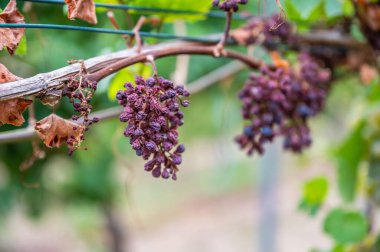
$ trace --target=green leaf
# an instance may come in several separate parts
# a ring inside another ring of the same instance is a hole
[[[325,3],[322,1],[320,1],[318,5],[316,5],[307,18],[307,21],[310,22],[320,21],[326,18],[325,7]]]
[[[301,18],[304,19],[308,19],[308,18],[312,12],[321,2],[321,0],[307,0],[309,1],[301,0],[286,0],[285,5],[287,4],[291,6],[295,9],[297,13],[299,13]]]
[[[351,25],[351,31],[350,31],[354,39],[355,39],[361,42],[365,42],[366,40],[366,39],[362,32],[361,31],[361,30],[358,24],[354,23],[355,24]]]
[[[135,76],[138,75],[143,77],[146,78],[152,75],[152,68],[142,63],[138,64],[136,64],[120,71],[112,78],[108,91],[108,96],[110,100],[116,100],[116,94],[118,91],[123,89],[123,85],[127,82],[134,82]]]
[[[113,4],[118,4],[123,3],[123,1],[115,0],[96,0],[95,3]],[[96,8],[96,12],[100,13],[105,12],[109,10],[108,8],[98,8],[100,7]]]
[[[24,35],[21,40],[18,47],[17,48],[15,54],[19,56],[24,56],[27,52],[27,43],[26,36]]]
[[[328,181],[326,177],[316,177],[306,182],[303,186],[303,194],[299,207],[304,210],[308,212],[309,212],[310,215],[315,215],[324,201],[327,195],[328,191],[329,185]]]
[[[342,245],[336,245],[332,250],[331,252],[345,252],[346,250],[344,246]]]
[[[342,1],[340,0],[325,0],[325,12],[328,18],[330,18],[343,15],[343,8]]]
[[[292,0],[286,0],[284,3],[284,10],[286,14],[287,18],[289,18],[291,20],[302,20],[302,16],[300,12],[298,10],[294,4]]]
[[[167,9],[178,10],[195,11],[205,13],[209,11],[212,6],[210,1],[205,1],[183,0],[179,1],[167,0],[133,0],[128,2],[128,4],[138,6],[152,8]],[[188,21],[193,21],[203,19],[206,17],[203,15],[188,15],[184,14],[162,13],[154,13],[158,16],[165,19],[166,22],[178,20],[182,19],[186,19]],[[146,15],[151,15],[153,12],[147,12]],[[141,11],[138,12],[141,13]]]
[[[344,141],[341,145],[336,153],[337,166],[338,170],[338,185],[340,193],[342,197],[345,201],[349,202],[353,200],[355,196],[357,184],[358,170],[360,164],[364,156],[366,148],[367,150],[366,142],[363,135],[364,128],[366,124],[365,121],[360,121],[349,135]]]
[[[355,13],[355,9],[351,0],[343,0],[343,4],[342,6],[343,12],[345,16],[353,16]]]
[[[368,225],[367,221],[365,217],[362,213],[354,211],[350,211],[339,208],[336,208],[330,212],[327,216],[324,221],[324,231],[331,236],[334,240],[336,242],[343,245],[357,243],[361,241],[366,237],[368,230]]]
[[[379,83],[380,83],[378,75],[373,82],[367,87],[366,88],[366,97],[367,101],[371,103],[374,102],[378,102],[380,99],[380,87]]]

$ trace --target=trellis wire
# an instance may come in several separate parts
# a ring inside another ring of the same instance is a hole
[[[134,35],[134,32],[130,30],[118,30],[112,29],[80,26],[58,25],[56,24],[0,24],[0,28],[27,28],[48,29],[71,30],[93,32],[100,33],[117,34]],[[139,33],[141,37],[148,37],[162,39],[175,39],[192,42],[213,43],[217,43],[219,40],[219,38],[205,38],[189,36],[182,36],[171,34],[161,33],[157,33],[145,32],[141,31]]]
[[[208,13],[203,12],[187,10],[164,9],[162,8],[153,8],[140,6],[136,6],[123,4],[113,4],[99,3],[95,3],[95,6],[101,8],[118,9],[131,10],[135,10],[148,12],[161,13],[183,14],[194,15],[204,15],[209,17],[218,18],[225,18],[225,14],[222,12],[216,11],[206,12]],[[62,0],[22,0],[20,1],[29,2],[40,3],[53,4],[57,4],[62,5],[66,3]],[[243,20],[247,18],[239,15],[235,15],[233,18]]]

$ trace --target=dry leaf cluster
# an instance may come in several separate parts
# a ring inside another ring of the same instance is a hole
[[[96,24],[97,23],[97,19],[95,9],[95,5],[93,0],[65,0],[66,3],[68,7],[68,17],[71,21],[77,18],[88,22],[92,24]]]
[[[0,31],[0,50],[6,47],[10,54],[14,54],[15,50],[16,50],[25,32],[25,28],[2,28]],[[22,14],[18,10],[16,4],[16,0],[10,0],[10,1],[4,10],[0,14],[0,24],[24,24],[24,18]]]
[[[21,126],[25,121],[22,114],[26,109],[33,101],[21,98],[16,98],[10,100],[4,101],[0,101],[0,126],[4,124],[11,124],[15,126]],[[9,71],[4,65],[0,64],[0,84],[8,82],[16,81],[21,79],[20,77],[16,76]]]
[[[59,147],[63,144],[67,143],[69,147],[78,148],[82,140],[83,132],[85,127],[82,126],[60,117],[55,114],[52,114],[37,122],[35,126],[35,130],[37,134],[43,141],[46,146],[50,148]]]

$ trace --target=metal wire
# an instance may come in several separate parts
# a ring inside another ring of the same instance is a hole
[[[135,10],[148,12],[159,13],[183,14],[194,15],[201,15],[210,17],[215,18],[224,18],[226,17],[224,13],[219,11],[213,11],[205,13],[205,12],[186,10],[166,9],[158,8],[154,8],[139,6],[128,5],[122,4],[111,4],[99,3],[95,3],[95,6],[99,8],[119,9],[130,10]],[[55,4],[63,5],[66,3],[62,0],[21,0],[21,1],[38,3]],[[238,19],[243,20],[247,18],[239,15],[234,15],[234,19]]]
[[[79,31],[94,32],[98,33],[119,34],[134,35],[134,32],[130,30],[117,30],[104,28],[100,28],[81,26],[58,25],[56,24],[0,24],[0,28],[25,28],[48,29],[71,30]],[[176,39],[180,40],[193,42],[212,43],[216,43],[221,39],[217,38],[206,38],[187,36],[181,36],[172,34],[158,33],[145,32],[141,31],[139,33],[141,37],[148,37],[162,39]]]

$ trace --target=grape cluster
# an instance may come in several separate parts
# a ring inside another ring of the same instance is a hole
[[[212,5],[215,7],[217,7],[222,10],[226,12],[237,12],[239,8],[238,5],[238,4],[242,4],[243,5],[247,4],[248,0],[213,0]]]
[[[92,109],[91,100],[97,88],[97,82],[86,79],[81,77],[76,76],[71,79],[63,89],[62,96],[68,97],[70,103],[72,104],[74,109],[78,114],[72,116],[72,120],[77,121],[83,119],[82,125],[83,129],[80,139],[82,142],[84,139],[84,132],[88,130],[91,124],[99,122],[99,118],[95,117],[93,118],[89,118],[89,114],[91,113]],[[77,139],[69,138],[67,142],[69,149],[69,155],[71,155],[77,148],[80,144],[76,143]]]
[[[165,179],[171,178],[176,181],[178,168],[182,161],[182,153],[186,150],[183,144],[178,145],[178,127],[184,124],[184,115],[180,110],[180,106],[189,107],[189,101],[182,98],[191,95],[181,85],[175,86],[172,82],[161,77],[154,76],[149,78],[136,77],[135,82],[135,86],[129,82],[124,85],[125,90],[118,91],[116,97],[120,105],[124,107],[123,113],[120,116],[120,121],[129,123],[123,134],[130,139],[130,143],[138,156],[142,156],[144,160],[147,160],[144,167],[146,171],[151,172],[154,177],[161,177]]]
[[[249,122],[242,134],[236,137],[236,142],[251,155],[256,152],[260,154],[264,152],[264,144],[271,141],[277,136],[284,136],[284,140],[283,147],[294,152],[300,152],[311,143],[310,131],[307,123],[309,118],[315,115],[323,109],[326,96],[329,89],[330,77],[330,72],[320,67],[316,61],[306,54],[302,54],[299,58],[300,66],[298,70],[281,68],[271,69],[266,66],[260,69],[260,74],[253,73],[239,94],[239,97],[243,103],[242,110],[243,118]]]

